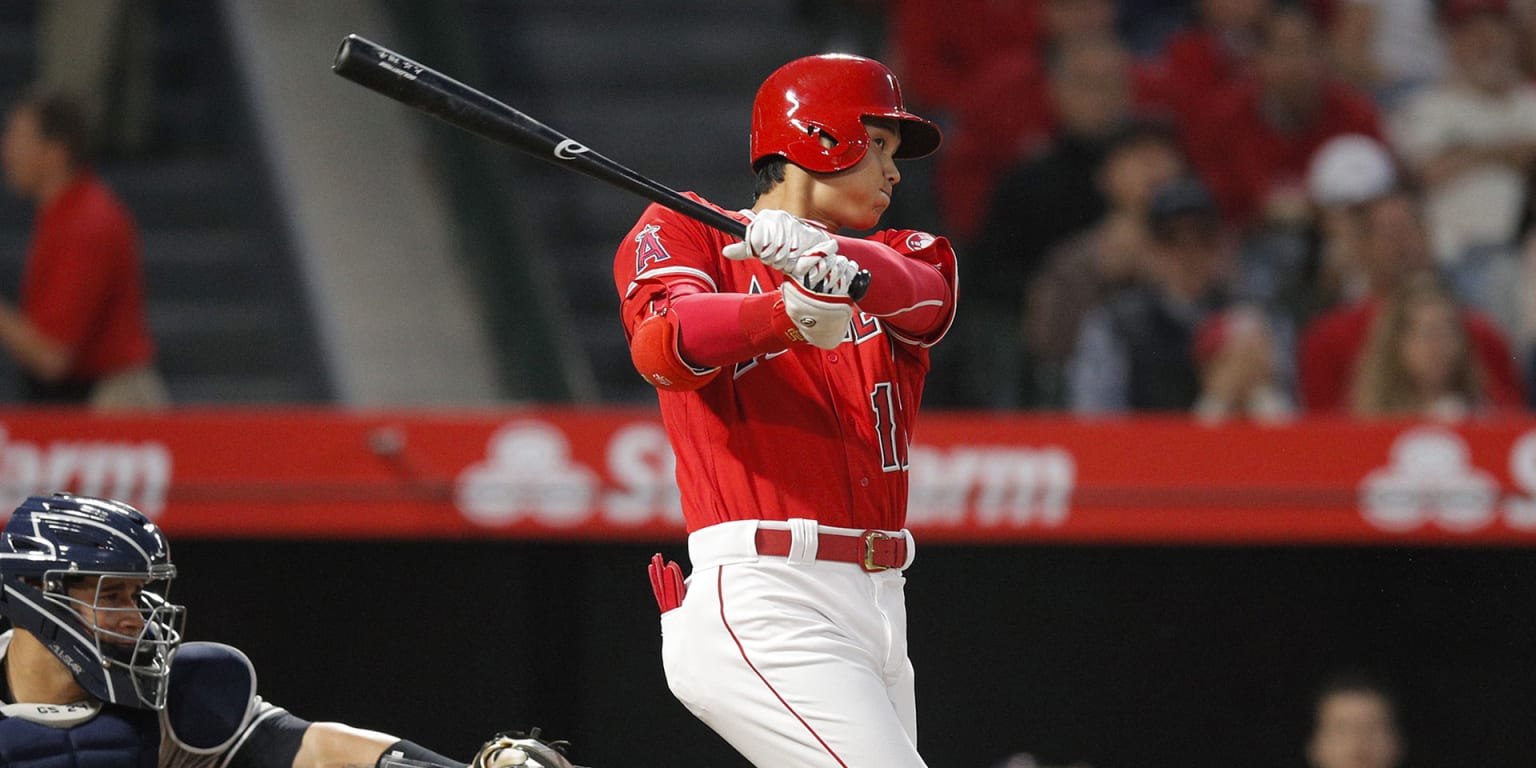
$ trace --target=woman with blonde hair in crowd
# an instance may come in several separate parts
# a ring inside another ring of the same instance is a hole
[[[1356,370],[1353,385],[1353,414],[1368,417],[1397,416],[1456,420],[1487,411],[1482,372],[1473,354],[1457,302],[1446,285],[1434,274],[1426,271],[1404,282],[1375,318],[1367,345]]]

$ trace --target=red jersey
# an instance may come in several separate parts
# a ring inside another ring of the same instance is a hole
[[[22,314],[47,338],[71,350],[73,360],[65,378],[72,381],[88,381],[149,363],[154,353],[145,318],[137,230],[129,213],[105,185],[92,174],[82,173],[39,214],[21,285],[20,304]]]
[[[728,520],[810,518],[831,526],[896,530],[904,526],[908,492],[908,444],[930,362],[928,350],[947,330],[955,302],[955,258],[947,240],[918,232],[887,229],[867,238],[937,267],[949,286],[948,315],[928,337],[911,339],[869,314],[856,314],[843,344],[829,351],[805,343],[726,367],[699,390],[658,392],[663,422],[675,453],[684,514],[689,532]],[[776,292],[786,276],[754,260],[739,262],[722,258],[720,250],[737,239],[654,204],[649,207],[617,250],[614,271],[626,334],[677,290],[728,293]]]

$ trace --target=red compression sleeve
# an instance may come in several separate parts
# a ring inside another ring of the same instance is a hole
[[[950,289],[941,273],[933,266],[914,258],[907,258],[894,249],[881,243],[852,237],[836,236],[839,253],[855,261],[872,275],[867,295],[857,303],[860,310],[889,320],[895,326],[912,333],[923,334],[935,331],[947,315],[947,305],[950,300]]]
[[[675,298],[670,302],[679,330],[678,351],[690,364],[710,368],[747,361],[758,355],[785,350],[791,343],[803,340],[782,307],[782,297],[776,291],[762,294],[737,294],[696,293]]]

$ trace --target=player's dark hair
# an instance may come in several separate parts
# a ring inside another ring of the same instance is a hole
[[[30,92],[17,103],[12,111],[29,111],[35,118],[40,134],[45,140],[62,145],[68,153],[71,166],[80,167],[90,163],[92,148],[92,127],[85,108],[78,100],[62,92],[38,89]]]
[[[785,168],[788,163],[786,158],[776,156],[765,158],[758,163],[755,170],[756,175],[753,192],[753,202],[771,190],[785,179]]]

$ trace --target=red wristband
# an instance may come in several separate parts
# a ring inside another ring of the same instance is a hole
[[[782,296],[775,292],[749,296],[741,302],[739,318],[740,326],[753,355],[782,351],[794,343],[803,342],[804,338],[785,312]]]

